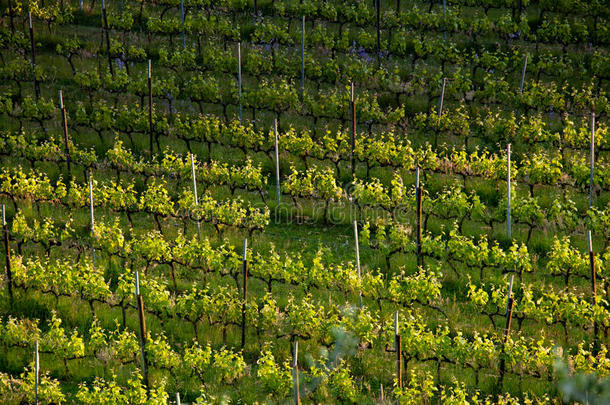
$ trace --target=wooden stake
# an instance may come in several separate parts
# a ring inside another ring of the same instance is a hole
[[[360,258],[359,247],[358,228],[357,221],[358,220],[354,219],[353,223],[355,242],[356,265],[357,273],[359,280],[361,280],[361,271]],[[362,292],[363,291],[359,290],[359,302],[361,308],[362,306]]]
[[[114,74],[112,62],[112,58],[110,53],[109,30],[108,26],[106,9],[105,4],[105,0],[102,0],[102,12],[103,22],[105,37],[108,59],[109,70],[111,74],[111,76],[114,76]]]
[[[521,75],[520,88],[520,93],[524,92],[523,91],[524,83],[526,72],[527,65],[528,61],[528,54],[525,54],[524,59]]]
[[[441,94],[439,102],[438,117],[440,118],[442,115],[444,100],[444,99],[446,84],[447,79],[445,78],[443,78],[442,83]]]
[[[180,393],[178,391],[176,394],[176,405],[181,405]]]
[[[595,261],[595,257],[593,252],[591,231],[589,229],[587,232],[587,237],[589,257],[591,274],[591,284],[593,299],[594,304],[597,304],[596,291],[596,280]]]
[[[395,311],[394,314],[394,332],[395,336],[399,335],[399,316],[398,311]]]
[[[301,53],[301,92],[300,97],[302,102],[304,97],[305,75],[305,56],[304,52],[305,48],[305,17],[303,14],[302,19],[302,30]]]
[[[34,30],[33,27],[31,11],[28,14],[28,20],[29,32],[31,48],[31,63],[33,71],[33,76],[35,96],[36,100],[38,101],[40,97],[40,89],[38,81],[36,74],[35,48]]]
[[[354,220],[353,222],[355,241],[355,242],[356,264],[358,277],[361,278],[361,274],[360,259],[359,250],[358,229],[357,220]]]
[[[395,335],[395,344],[396,362],[396,366],[397,386],[402,389],[402,363],[401,340],[401,336],[398,334],[399,335]]]
[[[512,297],[511,296],[508,300],[508,310],[506,318],[505,330],[504,337],[504,343],[506,343],[510,332],[511,321],[512,317],[514,301]]]
[[[194,201],[196,208],[198,205],[198,194],[197,189],[196,176],[194,160],[194,156],[191,152],[190,154],[191,168],[192,176],[192,180],[194,197]],[[201,236],[200,225],[200,221],[198,217],[197,219],[197,225],[198,237],[200,240]]]
[[[35,393],[35,404],[37,405],[38,403],[38,394],[40,381],[39,380],[39,372],[40,368],[39,359],[39,344],[38,339],[35,343],[34,373]]]
[[[394,350],[396,354],[396,373],[397,385],[400,389],[402,386],[402,365],[401,342],[401,338],[399,328],[399,318],[398,311],[394,311],[394,336],[395,340],[394,345]]]
[[[509,289],[507,297],[506,320],[504,335],[504,343],[506,343],[510,331],[511,319],[512,319],[513,305],[514,301],[512,295],[512,291],[514,276],[514,274],[511,274]]]
[[[593,111],[591,114],[591,121],[590,144],[590,176],[589,205],[591,209],[593,202],[593,197],[594,175],[594,161],[595,157],[594,154],[595,132],[595,114]]]
[[[89,195],[90,217],[90,229],[91,235],[93,238],[94,234],[94,206],[92,186],[92,174],[90,174],[89,177]],[[93,245],[92,247],[92,254],[93,262],[95,265],[95,251]]]
[[[507,303],[505,315],[508,314],[508,306],[509,308],[508,302],[508,298],[509,300],[512,296],[512,290],[513,286],[514,276],[512,273],[511,276],[509,283],[509,288],[507,298]]]
[[[147,358],[145,349],[147,336],[146,335],[146,326],[144,310],[144,306],[142,297],[140,293],[139,282],[139,274],[137,270],[135,273],[135,279],[136,295],[138,315],[139,319],[140,337],[140,342],[142,369],[142,375],[147,391],[149,386],[148,381]]]
[[[12,307],[13,298],[12,283],[12,276],[10,258],[10,252],[9,237],[8,226],[6,220],[6,209],[4,204],[2,204],[2,225],[4,244],[6,260],[7,287],[8,289],[10,306]]]
[[[151,158],[153,157],[153,105],[152,82],[152,70],[151,61],[149,58],[148,63],[148,75],[147,79],[148,83],[149,119],[149,146]]]
[[[244,239],[243,248],[243,264],[242,268],[243,282],[243,292],[242,315],[242,322],[241,347],[244,348],[246,341],[246,315],[247,293],[248,282],[247,284],[248,275],[247,248],[247,239]]]
[[[593,252],[591,231],[589,229],[587,232],[587,237],[589,257],[590,264],[591,278],[591,285],[592,291],[593,305],[597,305],[596,286],[595,256]],[[596,353],[599,348],[597,336],[598,336],[598,324],[594,319],[593,324],[594,353]]]
[[[67,168],[68,172],[68,176],[71,177],[71,159],[69,147],[69,140],[67,120],[67,113],[63,101],[63,95],[62,90],[59,90],[59,94],[60,110],[62,119],[62,123],[64,135],[64,140],[66,159]]]
[[[423,266],[422,245],[422,194],[423,190],[420,184],[420,171],[419,167],[416,167],[416,232],[416,250],[417,262],[418,266]]]
[[[238,42],[237,46],[238,62],[238,91],[239,113],[239,118],[240,124],[242,121],[243,110],[242,107],[242,81],[241,60],[241,42]]]
[[[352,127],[351,151],[351,160],[352,178],[355,178],[355,153],[356,131],[356,114],[354,94],[354,84],[355,83],[351,82],[350,105],[351,109]]]
[[[294,344],[293,370],[294,372],[294,401],[295,405],[300,405],[301,401],[300,400],[300,389],[299,385],[298,366],[298,341],[295,341]]]
[[[275,152],[276,186],[276,196],[277,202],[278,208],[281,202],[280,181],[280,175],[279,152],[279,143],[277,127],[277,118],[274,121],[274,130]]]
[[[511,230],[511,144],[508,144],[507,147],[507,235],[509,239],[512,239]]]
[[[383,385],[381,382],[380,387],[380,401],[383,403],[385,399],[384,396],[384,392]],[[399,0],[397,0],[397,8],[399,8]]]

